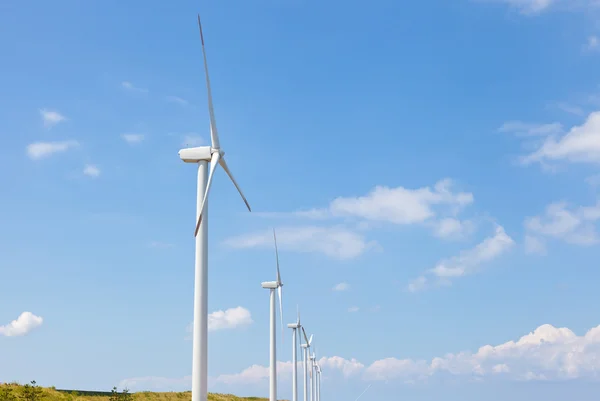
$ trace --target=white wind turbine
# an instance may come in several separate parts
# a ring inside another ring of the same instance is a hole
[[[283,284],[281,280],[279,266],[279,262],[277,246],[275,231],[273,231],[275,245],[276,259],[276,271],[277,277],[276,281],[265,282],[261,283],[262,287],[270,290],[270,378],[270,384],[269,401],[277,401],[277,382],[276,359],[276,311],[275,290],[278,290],[280,311],[282,335],[282,343],[283,341],[283,329],[282,302],[282,288]]]
[[[321,387],[321,370],[320,366],[317,361],[316,364],[316,400],[319,401],[320,401]]]
[[[292,385],[293,397],[292,401],[297,401],[298,397],[297,376],[297,346],[298,342],[297,335],[298,335],[297,331],[302,327],[300,321],[300,315],[298,310],[297,313],[297,321],[294,323],[288,324],[288,328],[291,328],[293,332],[293,344],[292,364],[293,362],[292,370],[293,368]]]
[[[312,351],[314,352],[310,358],[312,362],[311,378],[310,383],[312,388],[311,389],[311,393],[313,401],[319,401],[319,398],[317,396],[318,377],[317,376],[317,358],[316,349]]]
[[[309,339],[307,336],[303,326],[301,327],[305,341],[305,344],[301,344],[303,351],[303,373],[304,380],[303,385],[304,383],[303,401],[308,401],[308,357],[310,349],[311,344],[313,339],[313,334]],[[312,401],[312,392],[311,394],[311,401]]]
[[[207,87],[210,122],[211,146],[196,147],[179,150],[179,156],[185,163],[198,163],[197,188],[197,221],[195,231],[195,268],[194,301],[193,344],[192,391],[192,401],[207,401],[208,364],[207,360],[208,304],[208,223],[207,214],[208,196],[215,170],[220,165],[227,174],[240,194],[249,211],[250,206],[224,160],[224,153],[220,146],[217,128],[215,119],[202,29],[199,14],[198,21],[202,46],[206,83]],[[210,161],[210,172],[206,171]]]

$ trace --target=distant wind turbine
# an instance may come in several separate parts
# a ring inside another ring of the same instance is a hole
[[[312,334],[309,339],[307,336],[304,327],[301,327],[303,335],[306,343],[301,345],[303,349],[303,364],[304,380],[303,385],[304,383],[304,388],[303,401],[308,401],[308,391],[309,393],[308,384],[308,360],[310,348],[313,338]],[[311,401],[312,401],[312,392],[311,394]]]
[[[275,290],[278,290],[282,335],[282,344],[283,342],[283,329],[282,302],[282,288],[283,284],[280,275],[279,262],[275,230],[273,232],[276,256],[276,281],[265,282],[261,283],[262,287],[270,290],[270,378],[270,386],[269,401],[277,401],[277,381],[276,358],[276,311]]]
[[[298,335],[297,331],[301,328],[300,316],[299,309],[297,312],[297,322],[286,325],[293,330],[293,342],[292,347],[293,345],[292,361],[293,365],[292,367],[293,371],[292,380],[292,393],[293,401],[298,401],[297,373],[297,359]]]
[[[196,147],[181,149],[178,154],[185,163],[194,163],[198,164],[197,187],[197,221],[195,231],[195,267],[194,300],[193,343],[192,390],[192,401],[207,401],[208,369],[208,345],[207,341],[208,337],[208,223],[207,214],[208,196],[215,170],[220,165],[229,177],[238,191],[249,210],[250,206],[224,160],[224,153],[220,146],[214,111],[203,36],[199,14],[198,21],[201,39],[208,98],[208,104],[210,120],[211,146]],[[210,172],[206,171],[210,161]]]

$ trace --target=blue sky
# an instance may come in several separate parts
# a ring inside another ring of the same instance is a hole
[[[298,304],[307,330],[313,334],[324,377],[323,400],[354,399],[371,384],[363,399],[462,400],[596,399],[600,352],[597,281],[600,163],[600,12],[592,0],[468,0],[404,2],[376,0],[371,3],[305,0],[205,2],[116,1],[88,2],[65,0],[57,2],[5,2],[0,7],[0,187],[0,381],[30,381],[65,388],[108,390],[115,385],[136,390],[182,390],[190,388],[193,267],[196,169],[178,159],[180,147],[208,144],[208,117],[196,13],[202,13],[218,126],[228,162],[254,210],[249,214],[222,170],[217,172],[210,203],[210,391],[266,396],[268,392],[268,294],[259,283],[276,278],[270,228],[277,228],[284,290],[284,320],[292,323]],[[279,346],[280,398],[291,398],[290,332]]]

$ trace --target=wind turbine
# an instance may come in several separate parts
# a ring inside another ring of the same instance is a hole
[[[309,339],[307,336],[303,326],[302,327],[302,332],[305,340],[305,344],[301,344],[303,351],[303,376],[304,380],[303,382],[304,386],[303,399],[304,401],[308,401],[308,354],[313,338],[313,334]],[[311,394],[311,400],[312,398],[312,392]]]
[[[203,35],[199,14],[198,16],[198,24],[200,32],[208,97],[208,104],[210,120],[211,146],[196,147],[181,149],[178,154],[185,163],[194,163],[198,164],[197,187],[197,221],[195,231],[195,266],[194,299],[193,346],[192,389],[192,401],[207,401],[208,365],[207,357],[208,321],[208,218],[207,214],[208,196],[215,170],[220,165],[227,174],[240,194],[250,212],[250,206],[224,160],[224,153],[220,146],[213,106]],[[210,172],[206,171],[210,161]]]
[[[314,401],[318,401],[317,394],[317,375],[316,373],[317,369],[316,354],[314,349],[311,358],[312,363],[311,378],[311,384],[312,390],[311,394],[313,398],[311,399]]]
[[[297,320],[295,323],[287,324],[288,328],[291,328],[293,332],[293,352],[292,356],[293,370],[292,383],[293,397],[293,401],[297,401],[298,397],[297,378],[297,346],[298,342],[297,337],[297,330],[301,328],[299,309],[297,312]]]
[[[275,232],[273,229],[276,257],[276,281],[265,282],[261,283],[262,287],[270,290],[270,386],[269,401],[277,401],[276,351],[276,313],[275,290],[278,290],[280,311],[282,335],[282,343],[283,341],[283,329],[282,302],[282,288],[283,284],[280,276],[278,252]]]
[[[317,374],[316,379],[317,377],[316,384],[316,400],[319,401],[320,401],[321,385],[321,381],[320,383],[321,377],[321,370],[320,366],[317,361],[316,366],[316,372]]]

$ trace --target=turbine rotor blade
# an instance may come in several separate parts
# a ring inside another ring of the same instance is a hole
[[[283,322],[282,303],[282,287],[280,286],[278,286],[278,295],[279,299],[280,315],[281,326],[282,340],[282,345],[284,342],[284,326]]]
[[[218,135],[214,113],[212,95],[209,77],[208,67],[203,35],[201,23],[199,13],[198,16],[198,22],[202,47],[204,65],[206,84],[207,85],[208,103],[210,119],[211,133],[211,144],[213,148],[219,149],[220,147]]]
[[[305,339],[305,343],[308,345],[310,345],[309,342],[309,340],[305,331],[304,327],[302,325],[302,332]]]
[[[273,234],[275,247],[276,255],[276,265],[277,281],[278,285],[281,284],[281,279],[279,265],[278,251],[275,231],[273,228]]]
[[[203,200],[197,222],[194,236],[197,237],[198,233],[202,219],[212,182],[215,170],[218,164],[220,157],[220,153],[215,151],[212,155],[211,160],[210,170],[209,174],[206,188]]]
[[[224,171],[225,171],[236,188],[241,196],[249,211],[251,211],[251,208],[240,187],[234,178],[230,170],[227,165],[224,157],[222,157],[219,162]]]

